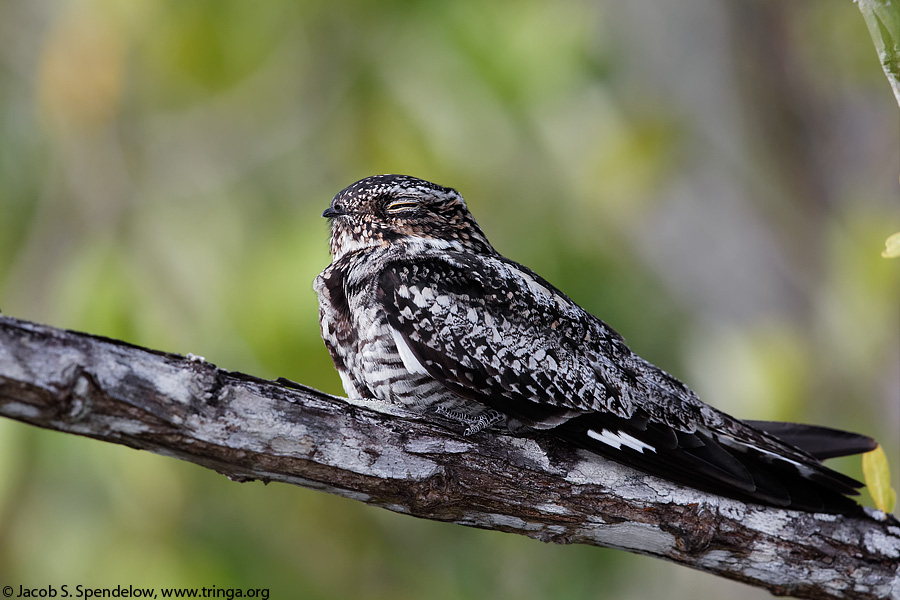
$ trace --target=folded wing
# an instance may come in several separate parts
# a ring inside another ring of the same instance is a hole
[[[505,414],[513,428],[545,430],[577,446],[653,474],[706,491],[735,498],[810,511],[854,512],[859,506],[849,498],[863,484],[823,466],[818,459],[871,449],[869,438],[825,428],[767,422],[743,423],[700,402],[684,384],[630,352],[621,336],[528,269],[501,257],[444,251],[439,255],[387,265],[379,277],[378,297],[401,355],[453,392]]]

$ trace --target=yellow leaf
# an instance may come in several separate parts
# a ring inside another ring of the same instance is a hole
[[[896,502],[896,492],[890,487],[890,477],[888,460],[880,445],[873,450],[862,454],[862,465],[865,482],[877,508],[886,513],[892,513]]]
[[[895,258],[900,257],[900,231],[887,238],[886,243],[886,249],[882,252],[882,256],[886,258]]]

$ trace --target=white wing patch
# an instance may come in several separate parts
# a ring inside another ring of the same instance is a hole
[[[637,451],[642,453],[646,450],[656,452],[655,448],[628,434],[623,432],[615,432],[605,429],[598,431],[591,429],[587,431],[587,435],[592,438],[616,449],[620,450],[623,445]]]
[[[409,373],[427,374],[428,373],[424,366],[420,363],[413,353],[408,344],[403,338],[401,334],[394,328],[390,327],[391,334],[398,351],[401,361]]]

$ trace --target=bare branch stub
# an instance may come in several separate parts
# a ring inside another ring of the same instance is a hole
[[[686,489],[544,438],[519,438],[484,432],[466,438],[452,429],[387,407],[359,405],[301,386],[290,386],[220,369],[204,361],[140,348],[126,343],[0,316],[0,415],[34,425],[143,449],[201,464],[236,480],[280,481],[333,493],[419,517],[521,534],[554,543],[581,543],[618,548],[669,560],[783,594],[804,598],[900,598],[900,526],[892,519],[816,515],[748,505]]]

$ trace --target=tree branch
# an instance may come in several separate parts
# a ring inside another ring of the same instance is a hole
[[[45,428],[77,434],[179,458],[213,469],[235,480],[279,481],[329,492],[418,517],[516,533],[549,542],[590,544],[622,549],[675,562],[770,590],[773,594],[812,598],[900,598],[900,526],[891,516],[847,517],[801,513],[745,504],[687,489],[544,438],[526,439],[485,432],[466,438],[441,425],[381,404],[354,403],[299,385],[295,387],[223,370],[203,360],[143,349],[126,343],[0,316],[0,415]]]

